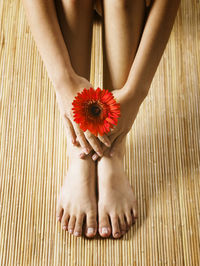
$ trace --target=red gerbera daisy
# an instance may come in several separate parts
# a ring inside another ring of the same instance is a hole
[[[73,105],[74,121],[79,124],[80,128],[84,131],[88,130],[97,137],[98,133],[102,136],[104,133],[108,133],[113,126],[117,124],[118,119],[120,115],[120,104],[116,102],[112,93],[107,90],[98,88],[95,90],[92,88],[88,89],[84,88],[82,92],[78,94],[72,104]]]

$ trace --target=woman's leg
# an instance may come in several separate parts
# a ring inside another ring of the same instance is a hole
[[[82,0],[84,1],[76,0],[55,0],[56,9],[61,30],[63,34],[64,39],[69,52],[72,65],[76,73],[84,77],[89,80],[90,76],[90,70],[91,48],[92,36],[93,14],[93,0]]]
[[[97,208],[95,191],[96,189],[96,174],[95,163],[89,156],[84,160],[80,159],[79,155],[81,151],[80,147],[74,147],[68,139],[67,148],[69,159],[69,169],[59,196],[57,207],[57,217],[61,222],[63,228],[76,236],[80,236],[82,233],[84,220],[86,220],[86,229],[85,233],[88,237],[92,237],[96,234],[97,226],[96,215],[97,217]],[[90,67],[91,45],[92,29],[93,7],[93,0],[86,0],[82,1],[76,0],[56,0],[55,3],[59,22],[66,45],[68,49],[72,65],[77,74],[86,78],[89,80],[90,76]]]
[[[146,13],[145,1],[137,0],[103,0],[104,36],[103,42],[104,52],[104,88],[112,90],[122,88],[126,81],[132,64],[139,44],[145,21],[145,11]],[[109,156],[104,155],[98,163],[98,178],[99,200],[98,204],[99,222],[99,232],[101,236],[106,237],[112,233],[113,237],[117,238],[123,235],[134,222],[134,220],[137,216],[137,206],[133,191],[129,183],[123,167],[123,159],[125,148],[125,137],[118,151],[112,158]]]

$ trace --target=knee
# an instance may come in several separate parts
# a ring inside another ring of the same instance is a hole
[[[61,0],[63,4],[69,5],[72,6],[78,6],[83,5],[84,7],[84,5],[92,2],[94,0]]]
[[[106,0],[109,2],[112,7],[112,8],[116,9],[120,9],[121,10],[129,8],[134,1],[132,0]]]

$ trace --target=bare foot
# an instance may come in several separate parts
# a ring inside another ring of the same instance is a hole
[[[92,156],[87,156],[84,160],[80,159],[79,156],[81,148],[79,147],[75,147],[70,143],[68,143],[69,159],[69,168],[62,187],[59,197],[57,207],[57,218],[61,223],[63,229],[76,236],[82,236],[83,227],[85,224],[85,228],[84,232],[87,237],[95,237],[97,230],[97,213],[96,190],[96,175],[95,164],[91,157]]]
[[[101,158],[97,165],[98,169],[98,182],[99,198],[98,205],[99,227],[99,234],[103,237],[108,237],[112,234],[114,238],[118,238],[125,234],[126,232],[134,222],[135,218],[137,218],[137,205],[135,197],[132,189],[130,185],[127,177],[124,171],[123,162],[123,158],[125,147],[125,137],[122,143],[118,150],[113,157],[105,155]]]

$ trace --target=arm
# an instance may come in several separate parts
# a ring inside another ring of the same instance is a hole
[[[77,93],[84,88],[88,88],[93,87],[88,80],[78,75],[74,70],[70,61],[70,57],[66,46],[63,37],[57,17],[54,0],[23,0],[25,10],[30,27],[38,49],[46,67],[49,76],[54,86],[56,93],[58,103],[66,128],[68,136],[69,136],[74,144],[80,144],[86,154],[88,154],[93,148],[102,157],[102,149],[100,143],[100,141],[109,147],[110,143],[108,136],[99,137],[99,141],[94,135],[87,131],[84,133],[80,128],[73,120],[73,116],[71,108],[74,97]],[[79,143],[76,143],[76,136],[77,138]]]
[[[43,1],[41,0],[23,0],[23,3],[27,17],[28,22],[33,36],[50,78],[56,90],[62,87],[66,82],[68,83],[72,81],[75,76],[75,73],[72,67],[67,49],[65,45],[64,41],[57,18],[56,11],[54,5],[54,0]]]
[[[169,38],[174,22],[180,2],[180,0],[154,0],[146,23],[137,53],[129,74],[127,81],[125,85],[129,97],[133,97],[137,96],[142,101],[148,92],[153,78],[163,53]]]
[[[114,154],[118,146],[131,128],[139,110],[141,104],[147,95],[153,78],[163,53],[170,35],[175,19],[180,2],[180,0],[154,0],[148,16],[140,42],[137,52],[129,73],[128,79],[122,89],[113,91],[114,96],[121,106],[121,116],[115,129],[109,134],[112,145],[109,151],[111,156]]]

